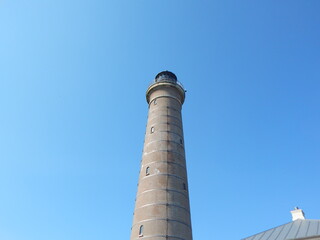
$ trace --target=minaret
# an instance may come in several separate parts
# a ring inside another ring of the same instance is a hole
[[[146,94],[146,98],[149,105],[148,119],[146,129],[143,153],[140,172],[132,227],[130,240],[192,240],[192,234],[189,201],[188,187],[181,112],[182,105],[185,99],[185,91],[182,85],[177,81],[177,77],[172,73],[168,71],[158,73],[154,81],[147,90]]]

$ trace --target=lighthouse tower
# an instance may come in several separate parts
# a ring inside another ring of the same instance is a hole
[[[181,109],[185,99],[185,91],[182,85],[177,81],[177,77],[172,72],[164,71],[157,74],[154,81],[147,90],[146,94],[146,98],[149,105],[148,119],[146,129],[143,153],[140,172],[132,227],[130,240],[192,240],[192,235],[187,177]]]

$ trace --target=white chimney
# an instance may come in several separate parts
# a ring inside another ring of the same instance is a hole
[[[304,220],[305,218],[305,216],[303,210],[298,208],[299,207],[295,207],[295,209],[291,211],[292,217],[292,221],[294,221],[300,219]]]

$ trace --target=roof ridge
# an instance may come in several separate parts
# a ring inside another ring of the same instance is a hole
[[[307,237],[309,237],[308,234],[310,226],[311,223],[315,223],[317,227],[317,236],[319,235],[318,231],[320,227],[320,220],[316,219],[297,219],[297,220],[286,223],[266,230],[242,239],[240,240],[254,240],[263,239],[266,234],[270,234],[267,238],[271,237],[270,240],[278,240],[276,239],[283,240],[288,239],[289,234],[293,228],[297,230],[294,231],[295,233],[292,232],[291,234],[294,234],[293,238],[296,239],[299,235],[300,229],[302,225],[306,227],[307,227],[306,236]],[[284,228],[286,232],[283,233],[286,234],[280,238],[282,239],[279,239],[279,237],[284,230]],[[279,233],[272,236],[273,233],[278,230],[280,232]]]
[[[292,221],[284,224],[282,224],[276,227],[270,228],[264,231],[262,231],[258,233],[242,239],[241,240],[249,239],[247,238],[254,237],[255,236],[266,232],[279,227],[292,223],[294,222]],[[297,221],[302,219],[299,219],[295,221]]]

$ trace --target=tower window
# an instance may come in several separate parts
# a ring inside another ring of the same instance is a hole
[[[157,99],[154,100],[154,105],[157,105]]]
[[[150,167],[147,167],[146,170],[146,175],[148,176],[150,173]]]
[[[143,236],[143,225],[141,225],[139,229],[139,237],[142,236]]]
[[[151,127],[151,133],[154,133],[154,127]]]
[[[180,144],[183,144],[183,141],[180,137]]]
[[[186,185],[187,184],[183,183],[183,190],[186,190]]]

